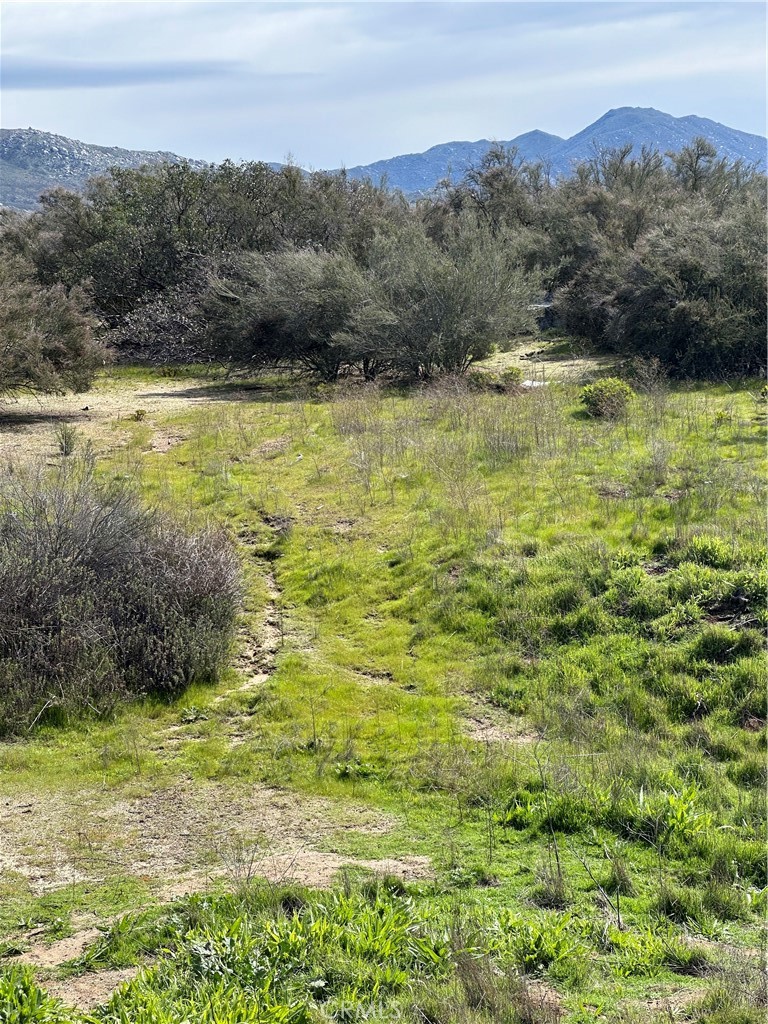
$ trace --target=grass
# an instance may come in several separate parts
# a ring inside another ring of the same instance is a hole
[[[302,895],[302,909],[285,912],[272,888],[193,899],[180,907],[150,909],[137,945],[115,933],[90,954],[86,967],[151,963],[96,1019],[177,1021],[210,1005],[211,1020],[411,1020],[642,1019],[653,1015],[651,993],[682,993],[690,1020],[752,1021],[762,996],[736,997],[712,965],[747,971],[765,910],[764,413],[749,382],[742,388],[655,389],[637,396],[616,422],[585,417],[575,385],[552,383],[514,397],[471,393],[447,382],[411,396],[364,387],[296,393],[289,382],[250,401],[218,401],[173,416],[115,424],[128,443],[105,457],[103,472],[139,476],[148,499],[225,522],[240,541],[249,589],[243,624],[258,636],[261,610],[270,599],[281,638],[270,678],[255,690],[234,690],[232,675],[215,686],[196,686],[175,703],[137,702],[109,721],[83,720],[0,750],[0,791],[37,793],[65,801],[79,786],[99,787],[105,808],[118,794],[150,792],[183,778],[239,786],[262,784],[325,800],[331,816],[352,805],[388,815],[388,832],[324,831],[315,846],[351,857],[429,856],[436,876],[407,892],[368,890]],[[388,946],[381,931],[389,920],[427,946]],[[187,438],[163,455],[147,451],[153,429]],[[42,919],[43,906],[16,881],[18,913]],[[471,722],[494,723],[504,739],[472,739]],[[328,934],[309,958],[303,944],[320,919]],[[158,748],[158,737],[172,725],[180,741],[171,757]],[[350,921],[370,945],[338,949]],[[80,911],[93,896],[73,889],[66,906]],[[546,985],[549,1002],[535,1004],[531,978]],[[290,987],[291,962],[313,967]],[[6,936],[18,942],[13,913],[1,920]],[[273,572],[278,594],[271,600],[263,579]],[[112,896],[112,914],[127,906]]]

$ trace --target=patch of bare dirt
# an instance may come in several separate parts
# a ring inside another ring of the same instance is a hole
[[[562,1012],[562,1003],[560,994],[550,985],[543,980],[525,980],[525,995],[528,1008],[534,1011],[538,1020],[543,1024],[547,1022],[555,1022],[559,1020]]]
[[[355,521],[351,519],[339,518],[330,527],[332,533],[339,535],[347,535],[352,531],[355,525]]]
[[[102,792],[85,790],[51,799],[37,798],[30,813],[23,813],[9,800],[0,809],[0,866],[23,875],[37,894],[77,881],[100,881],[116,874],[139,876],[162,885],[194,873],[226,874],[226,847],[230,836],[260,852],[258,856],[297,857],[304,863],[317,846],[340,831],[352,831],[365,835],[386,834],[394,825],[394,819],[363,807],[339,806],[330,801],[269,788],[185,780],[131,799],[118,799]]]
[[[225,702],[234,692],[242,692],[257,688],[268,680],[274,668],[275,657],[283,642],[283,630],[279,607],[280,591],[273,572],[266,572],[264,579],[269,599],[263,613],[263,619],[258,630],[254,632],[249,629],[242,630],[239,639],[239,653],[234,663],[242,678],[240,684],[216,697],[215,703]]]
[[[123,983],[131,980],[138,972],[139,968],[125,968],[84,974],[80,976],[46,983],[46,987],[50,995],[62,999],[68,1006],[81,1010],[92,1010],[106,1002],[117,988]]]
[[[355,673],[365,685],[378,686],[389,686],[394,684],[394,677],[391,672],[385,671],[374,671],[359,671]]]
[[[55,427],[64,422],[77,427],[92,443],[97,454],[120,445],[111,426],[115,420],[134,418],[137,410],[143,410],[142,420],[152,425],[152,418],[180,411],[212,400],[212,388],[203,381],[169,380],[161,383],[144,381],[118,381],[104,378],[88,393],[76,395],[34,395],[4,396],[0,405],[0,462],[24,463],[37,458],[52,458],[58,455]],[[153,451],[166,451],[185,439],[179,435],[157,429],[151,445]],[[241,396],[234,386],[231,392],[222,388],[216,388],[215,398],[236,400]]]
[[[309,886],[322,888],[330,886],[345,868],[367,869],[378,875],[396,876],[406,882],[432,877],[431,859],[421,856],[405,856],[401,858],[361,859],[346,857],[330,852],[304,849],[282,854],[269,855],[255,861],[252,870],[252,874],[276,884],[295,882]]]
[[[97,928],[89,928],[51,943],[36,942],[17,959],[22,962],[35,966],[47,968],[57,967],[80,956],[86,948],[100,937],[101,933]]]
[[[482,715],[470,715],[463,720],[462,725],[463,734],[468,738],[480,743],[505,744],[531,744],[541,741],[542,735],[530,729],[530,724],[526,723],[521,719],[504,719]]]
[[[165,454],[173,448],[183,443],[188,439],[184,435],[157,430],[154,433],[150,446],[151,451],[161,454]]]
[[[648,1014],[648,1020],[666,1019],[672,1021],[676,1020],[693,1003],[702,997],[702,991],[688,988],[682,988],[669,991],[661,995],[643,1000],[633,1000],[629,1005]]]
[[[267,459],[272,459],[287,450],[290,445],[290,437],[285,436],[274,439],[268,439],[261,443],[258,447],[254,449],[254,454],[261,456]]]

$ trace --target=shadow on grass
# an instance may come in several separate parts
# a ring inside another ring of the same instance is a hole
[[[47,423],[52,427],[62,422],[73,423],[87,422],[90,418],[87,411],[57,412],[53,413],[49,410],[41,410],[37,412],[27,409],[17,411],[0,407],[0,431],[12,431]]]

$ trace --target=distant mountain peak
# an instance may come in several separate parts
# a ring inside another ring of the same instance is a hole
[[[699,135],[712,142],[719,154],[732,160],[741,159],[766,171],[766,138],[746,133],[693,114],[678,118],[654,108],[624,106],[610,109],[589,126],[567,139],[536,129],[506,141],[494,142],[488,139],[439,143],[420,153],[411,153],[345,169],[350,178],[386,179],[389,185],[411,196],[428,193],[443,179],[459,180],[470,166],[477,165],[493,145],[516,148],[523,160],[544,162],[551,174],[562,176],[571,174],[574,164],[593,155],[595,148],[613,148],[631,142],[638,151],[644,145],[664,153],[678,151]],[[111,166],[130,167],[165,162],[180,163],[183,158],[168,152],[139,151],[92,145],[30,127],[25,129],[0,129],[0,204],[25,209],[33,209],[41,192],[57,185],[79,190],[89,177],[106,172]],[[190,160],[194,167],[206,166],[205,162]]]

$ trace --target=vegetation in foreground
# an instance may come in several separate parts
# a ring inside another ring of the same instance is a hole
[[[118,790],[134,769],[121,761],[107,777],[101,757],[105,733],[132,719],[149,735],[162,722],[184,722],[184,744],[162,765],[148,748],[144,771],[264,783],[383,809],[399,822],[388,835],[349,840],[348,855],[426,853],[435,864],[434,882],[354,881],[326,894],[247,883],[120,917],[66,972],[136,964],[143,969],[89,1017],[47,999],[29,973],[6,959],[0,995],[6,1021],[279,1021],[326,1020],[495,1021],[652,1019],[670,999],[680,1019],[734,1024],[761,1020],[764,998],[757,975],[765,899],[764,817],[765,749],[763,404],[749,388],[671,389],[657,378],[615,415],[589,417],[574,386],[553,384],[515,394],[472,391],[458,379],[407,396],[370,387],[296,395],[289,384],[254,387],[251,402],[221,402],[155,423],[121,421],[128,443],[102,465],[105,478],[138,472],[145,499],[162,507],[188,503],[239,533],[252,611],[266,564],[275,572],[286,629],[274,672],[260,688],[219,699],[219,688],[194,687],[195,715],[184,698],[161,706],[140,702],[112,718],[60,725],[3,751],[3,786],[35,787],[40,769],[68,774],[76,751],[79,779],[97,778]],[[164,455],[146,454],[149,432],[156,428],[183,430],[188,440]],[[25,912],[32,920],[41,903],[27,894]],[[229,743],[234,720],[246,742]]]

